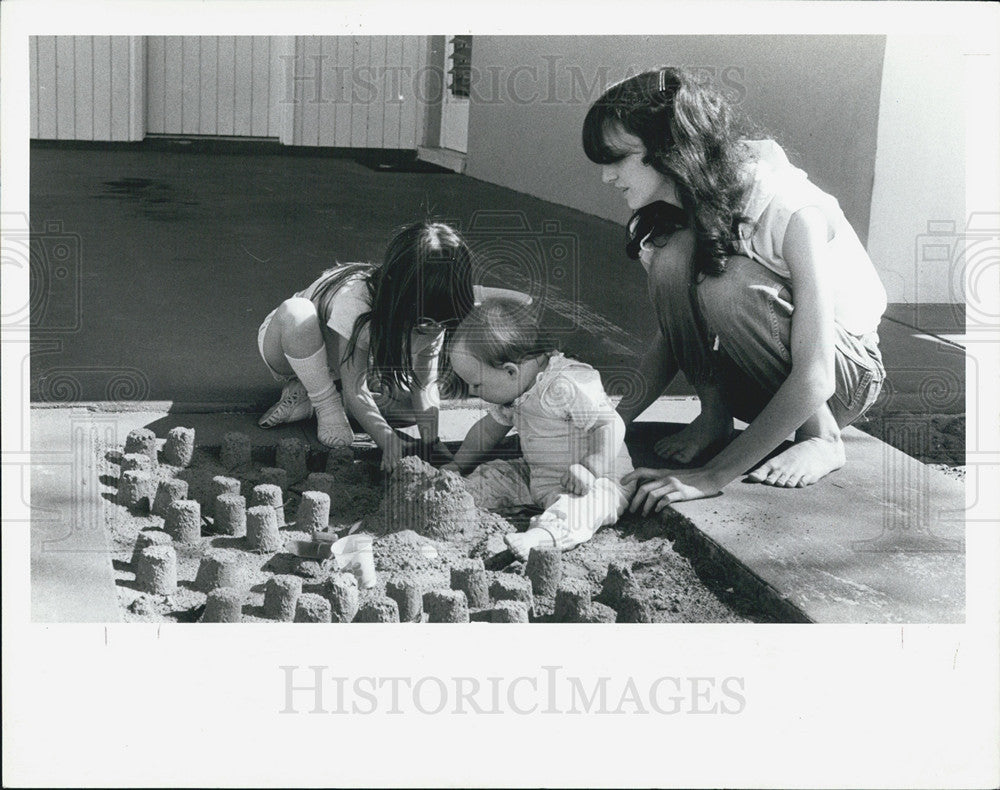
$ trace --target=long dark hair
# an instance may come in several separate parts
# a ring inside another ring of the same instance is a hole
[[[741,213],[748,187],[744,168],[751,155],[748,148],[739,141],[745,120],[736,121],[735,112],[723,96],[706,82],[698,82],[689,72],[665,66],[659,70],[647,71],[611,86],[589,109],[583,125],[583,146],[588,159],[599,164],[610,164],[621,160],[627,153],[614,143],[615,132],[622,130],[640,139],[645,147],[643,162],[674,181],[683,206],[692,219],[698,242],[696,250],[696,269],[704,274],[718,275],[724,271],[727,257],[736,251],[742,223],[749,221]]]
[[[364,278],[369,309],[357,317],[343,355],[342,362],[354,356],[362,330],[369,328],[369,370],[385,385],[401,388],[430,383],[417,381],[412,365],[411,333],[422,319],[443,325],[447,331],[454,328],[473,307],[472,257],[468,246],[458,233],[445,223],[426,221],[408,225],[395,234],[388,244],[382,264],[361,263],[340,265],[330,269],[311,296],[323,324],[328,320],[336,292],[352,277]]]

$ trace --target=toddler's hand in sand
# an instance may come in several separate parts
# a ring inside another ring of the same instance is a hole
[[[453,462],[451,462],[441,467],[441,471],[446,471],[453,472],[457,474],[461,475],[461,471],[458,465]]]
[[[587,467],[581,464],[572,464],[564,475],[561,482],[563,487],[568,493],[582,496],[587,494],[594,486],[597,478]]]

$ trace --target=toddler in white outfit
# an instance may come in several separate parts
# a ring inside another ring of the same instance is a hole
[[[616,522],[627,506],[633,487],[623,486],[620,479],[634,468],[624,443],[625,426],[604,391],[598,371],[582,362],[564,357],[543,335],[527,306],[509,300],[493,299],[476,306],[457,328],[450,358],[453,371],[467,384],[470,393],[495,406],[470,429],[448,470],[470,473],[466,484],[479,506],[491,509],[531,504],[545,508],[543,513],[531,519],[529,530],[505,537],[516,557],[524,560],[533,546],[553,546],[566,550],[590,539],[600,527]],[[518,431],[523,459],[494,460],[477,467],[478,462],[514,427]]]

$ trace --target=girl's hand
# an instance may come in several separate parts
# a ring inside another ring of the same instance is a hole
[[[563,487],[568,493],[582,496],[588,493],[593,487],[596,482],[596,478],[592,472],[585,466],[581,464],[572,464],[564,474],[561,482]]]
[[[629,509],[632,513],[641,510],[644,516],[652,512],[659,512],[670,503],[716,496],[721,493],[721,488],[715,480],[714,475],[705,469],[681,470],[639,468],[624,477],[621,482],[626,485],[633,481],[640,480],[645,481],[638,488],[633,498]]]
[[[398,464],[403,455],[404,448],[402,442],[399,437],[394,434],[387,438],[384,448],[380,469],[387,474],[392,472]]]

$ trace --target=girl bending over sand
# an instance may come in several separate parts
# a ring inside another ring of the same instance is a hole
[[[649,293],[659,324],[659,334],[641,365],[647,395],[621,414],[628,424],[656,399],[680,369],[700,395],[702,412],[690,426],[655,446],[661,457],[683,464],[708,458],[702,467],[685,469],[638,469],[625,481],[641,481],[631,509],[660,510],[669,502],[713,495],[749,469],[752,481],[790,488],[812,484],[846,462],[840,429],[858,419],[876,399],[885,376],[876,332],[887,298],[869,257],[835,199],[810,182],[805,173],[791,165],[781,148],[772,140],[739,140],[723,96],[682,71],[666,67],[634,76],[611,87],[589,110],[583,126],[583,145],[588,158],[601,165],[603,182],[616,186],[635,213],[629,225],[630,245],[647,272]],[[761,462],[794,431],[794,445],[772,458]],[[733,416],[749,421],[749,427],[733,440]]]
[[[447,331],[457,325],[473,305],[471,256],[467,245],[455,231],[442,223],[422,222],[405,227],[390,240],[382,265],[363,263],[340,264],[326,271],[306,289],[283,302],[265,318],[258,332],[259,351],[275,379],[285,384],[280,399],[259,421],[264,428],[303,419],[316,414],[319,441],[329,446],[348,445],[355,439],[347,417],[352,415],[383,451],[382,470],[392,471],[403,454],[403,441],[388,421],[417,424],[423,443],[444,450],[438,439],[438,391],[439,359]]]

